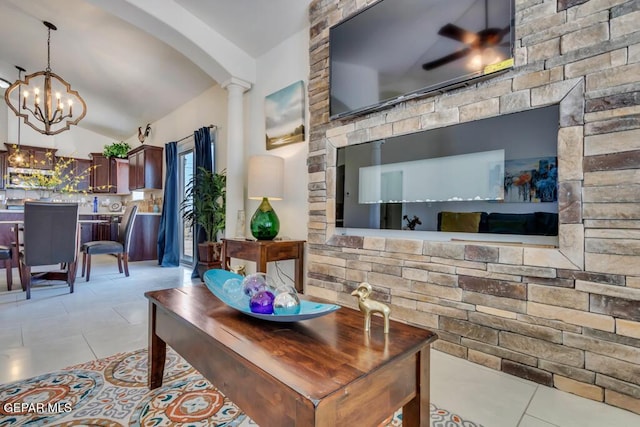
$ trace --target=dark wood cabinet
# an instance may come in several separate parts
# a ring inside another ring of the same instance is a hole
[[[91,185],[93,193],[104,193],[129,194],[129,163],[127,159],[111,158],[107,158],[101,153],[91,153],[93,169],[91,175]]]
[[[157,259],[157,239],[161,215],[137,214],[132,232],[129,254],[129,260],[134,261],[153,260]]]
[[[163,147],[143,145],[133,150],[128,153],[129,165],[129,190],[155,189],[162,189],[162,183]]]
[[[56,163],[61,172],[61,176],[67,178],[57,187],[57,191],[62,191],[66,186],[70,185],[73,189],[75,191],[85,192],[90,190],[91,180],[91,173],[90,169],[92,164],[92,160],[74,158],[56,157]]]
[[[4,143],[8,150],[7,155],[7,167],[43,169],[48,170],[53,169],[55,161],[55,153],[58,149],[53,149],[42,147],[38,147],[22,145],[18,147],[14,144]],[[17,161],[18,156],[11,156],[17,151],[21,152],[20,161]]]

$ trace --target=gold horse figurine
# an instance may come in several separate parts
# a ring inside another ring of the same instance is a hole
[[[386,305],[380,302],[368,299],[372,291],[371,285],[365,282],[363,282],[350,294],[358,297],[358,303],[359,309],[365,314],[365,331],[370,331],[371,315],[374,313],[379,313],[384,319],[384,332],[385,334],[389,333],[389,324],[390,308]]]

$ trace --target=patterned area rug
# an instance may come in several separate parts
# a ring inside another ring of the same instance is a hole
[[[37,426],[48,425],[62,427],[74,426],[103,427],[177,426],[192,427],[218,426],[223,427],[244,427],[257,425],[174,351],[168,349],[163,386],[153,391],[147,390],[147,349],[127,353],[123,353],[10,384],[0,385],[0,426]],[[473,427],[480,426],[431,404],[431,427]],[[402,415],[400,410],[382,425],[393,427],[402,425]]]

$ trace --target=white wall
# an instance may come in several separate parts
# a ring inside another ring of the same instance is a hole
[[[266,154],[279,156],[285,158],[285,184],[284,199],[280,201],[272,201],[271,203],[280,220],[280,228],[279,237],[306,240],[307,230],[307,165],[309,117],[308,110],[307,87],[309,67],[309,30],[306,28],[288,39],[267,53],[257,59],[257,81],[253,88],[245,94],[245,148],[246,162],[251,155]],[[303,80],[305,89],[305,127],[307,134],[304,142],[289,145],[268,151],[266,150],[264,101],[266,96],[279,90],[299,80]],[[260,202],[246,199],[246,177],[244,187],[246,220],[246,234],[250,237],[249,226],[250,219]]]
[[[268,154],[285,158],[285,184],[283,201],[270,201],[280,220],[280,231],[277,237],[301,240],[306,240],[308,211],[307,192],[308,183],[306,162],[309,138],[308,134],[309,124],[307,89],[309,66],[309,29],[305,28],[257,59],[257,82],[245,95],[245,165],[251,155]],[[299,80],[304,81],[305,105],[305,127],[306,137],[304,142],[293,144],[267,151],[265,137],[266,132],[264,106],[265,97]],[[241,175],[245,176],[244,190],[246,225],[245,235],[250,237],[249,224],[251,217],[259,205],[259,201],[247,199],[246,169]],[[293,261],[284,261],[280,263],[285,274],[293,277]],[[247,263],[248,271],[255,271],[255,266]],[[270,264],[268,272],[271,277],[275,275]]]
[[[218,129],[216,149],[216,168],[220,171],[226,167],[226,156],[227,142],[225,125],[227,120],[227,92],[216,84],[197,97],[189,101],[166,116],[155,122],[151,123],[151,131],[143,144],[164,147],[166,143],[178,140],[188,135],[193,135],[194,130],[211,124],[218,125]],[[133,149],[141,145],[136,134],[125,140]],[[163,164],[163,176],[166,169]]]

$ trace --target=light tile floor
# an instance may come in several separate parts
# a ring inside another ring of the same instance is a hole
[[[130,278],[119,273],[114,259],[107,255],[95,256],[91,282],[78,277],[74,294],[69,294],[66,284],[32,289],[32,299],[28,301],[20,290],[7,292],[5,283],[0,284],[0,383],[11,382],[121,352],[139,349],[147,346],[147,315],[148,303],[143,294],[148,290],[182,286],[190,286],[199,282],[191,279],[191,270],[186,268],[161,268],[154,262],[137,262],[130,265]],[[434,350],[432,354],[431,399],[437,405],[486,427],[640,427],[640,415],[582,398],[480,366]],[[20,287],[17,273],[14,269],[14,289]]]

